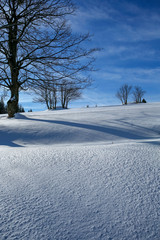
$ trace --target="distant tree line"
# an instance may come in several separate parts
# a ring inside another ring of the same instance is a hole
[[[121,102],[123,106],[123,104],[127,105],[129,96],[132,95],[133,97],[133,101],[136,103],[146,103],[146,101],[143,97],[145,93],[145,92],[140,86],[136,86],[132,87],[132,86],[127,84],[123,84],[118,90],[116,94],[116,96]]]

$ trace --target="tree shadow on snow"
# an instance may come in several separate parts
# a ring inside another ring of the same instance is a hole
[[[14,133],[10,133],[5,131],[0,130],[0,146],[16,147],[23,147],[20,145],[13,142],[16,140],[16,137]]]
[[[38,119],[28,118],[25,116],[23,116],[23,119],[34,121],[42,122],[46,123],[62,125],[70,127],[80,128],[83,129],[100,132],[128,139],[138,140],[145,139],[154,139],[150,137],[150,135],[155,133],[159,134],[159,132],[157,132],[152,129],[151,129],[133,124],[127,123],[128,122],[123,122],[124,124],[122,128],[118,127],[108,126],[109,127],[103,126],[93,125],[80,123],[67,121],[55,120],[50,120]],[[120,122],[119,125],[121,125]]]
[[[159,141],[157,140],[153,141],[142,141],[141,143],[151,144],[156,146],[160,146],[160,139]]]
[[[107,120],[105,126],[101,126],[82,123],[66,121],[56,120],[52,120],[29,118],[22,114],[16,114],[16,119],[21,119],[30,121],[41,122],[51,124],[55,124],[63,126],[71,127],[77,129],[79,134],[81,134],[80,140],[76,135],[77,133],[73,131],[70,135],[66,131],[58,133],[58,135],[62,133],[63,137],[58,138],[57,137],[55,141],[54,129],[50,134],[48,142],[48,135],[42,134],[40,138],[28,132],[28,133],[23,132],[21,133],[12,132],[7,132],[0,129],[0,145],[6,145],[10,147],[24,147],[13,142],[17,140],[21,139],[26,142],[30,143],[34,141],[33,145],[34,144],[41,143],[45,144],[62,143],[77,143],[78,140],[81,143],[88,141],[92,142],[105,141],[112,141],[117,140],[113,136],[123,139],[127,140],[140,140],[155,139],[152,137],[155,133],[154,130],[126,122],[121,119],[118,123],[120,127],[114,126],[107,126]],[[79,130],[88,130],[87,135],[87,141],[83,135],[87,133]],[[98,135],[98,132],[103,134]],[[116,122],[114,120],[113,124]],[[158,140],[157,143],[159,145]],[[156,144],[156,142],[153,143]]]

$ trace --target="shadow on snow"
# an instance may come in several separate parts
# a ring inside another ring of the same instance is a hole
[[[62,132],[63,138],[57,139],[56,138],[57,142],[55,141],[54,137],[54,129],[49,135],[45,134],[40,136],[35,136],[37,135],[30,132],[26,133],[27,132],[17,133],[15,129],[13,132],[7,132],[0,129],[0,145],[5,145],[11,147],[21,147],[21,145],[14,143],[16,140],[20,139],[28,143],[32,144],[32,140],[34,140],[34,144],[38,143],[42,144],[69,143],[82,143],[87,141],[83,136],[84,132],[83,130],[87,130],[89,136],[90,142],[103,141],[110,141],[117,140],[112,136],[127,140],[139,140],[154,139],[152,135],[156,133],[159,134],[159,132],[145,127],[139,126],[122,121],[122,125],[120,119],[119,125],[124,127],[102,126],[87,124],[80,123],[67,121],[51,120],[38,119],[30,118],[26,117],[25,115],[17,114],[15,119],[21,119],[31,121],[53,124],[70,127],[77,129],[77,130],[81,136],[81,141],[78,141],[78,139],[75,135],[78,133],[73,131],[72,134],[68,135],[68,132]],[[159,141],[151,141],[147,143],[155,144],[159,145]],[[97,133],[102,133],[100,135]],[[111,137],[107,136],[110,135]],[[49,136],[49,141],[48,139]]]

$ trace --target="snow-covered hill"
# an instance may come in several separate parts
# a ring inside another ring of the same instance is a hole
[[[97,240],[102,239],[119,240],[123,239],[128,240],[158,240],[160,236],[160,212],[159,208],[160,196],[159,182],[160,159],[160,102],[151,104],[144,104],[123,106],[103,107],[57,111],[51,111],[17,114],[14,119],[7,119],[6,115],[0,115],[0,219],[0,239],[49,240]]]
[[[113,143],[138,140],[157,140],[160,136],[160,126],[159,122],[160,116],[160,103],[155,104],[143,104],[126,106],[108,107],[89,108],[83,109],[78,109],[55,111],[49,111],[30,113],[17,114],[15,119],[7,119],[7,115],[0,115],[0,131],[1,135],[0,144],[6,146],[23,146],[32,145],[65,144],[81,143],[84,144],[102,142]]]

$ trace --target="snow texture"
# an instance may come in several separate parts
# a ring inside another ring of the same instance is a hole
[[[7,119],[7,115],[0,115],[0,232],[0,239],[7,240],[94,240],[160,240],[160,181],[159,177],[160,161],[160,103],[124,106],[103,107],[57,111],[51,111],[17,114],[14,119]]]

